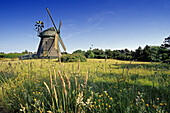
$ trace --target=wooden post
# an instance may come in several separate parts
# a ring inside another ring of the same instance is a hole
[[[80,71],[80,59],[79,57],[78,66],[78,71]]]

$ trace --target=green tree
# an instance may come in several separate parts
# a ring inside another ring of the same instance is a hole
[[[88,58],[94,58],[94,53],[90,50],[89,50],[85,53],[85,57]]]
[[[143,50],[143,61],[151,61],[152,60],[151,57],[151,51],[150,46],[146,45]]]
[[[151,61],[158,62],[156,61],[161,61],[161,55],[159,54],[160,46],[150,46],[151,54]]]
[[[81,53],[85,53],[85,51],[83,51],[80,49],[78,50],[76,50],[72,53],[74,54]]]
[[[170,36],[166,38],[165,39],[163,43],[165,44],[162,44],[162,46],[168,49],[170,49]]]
[[[105,51],[105,55],[107,55],[107,58],[113,58],[113,54],[111,50],[110,49],[106,49]]]
[[[142,61],[143,59],[143,51],[141,47],[139,46],[137,50],[136,48],[134,55],[134,59],[139,60],[137,61]]]

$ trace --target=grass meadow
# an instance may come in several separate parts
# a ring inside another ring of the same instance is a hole
[[[146,112],[153,113],[157,112],[160,113],[170,113],[170,64],[155,63],[145,62],[123,61],[111,59],[103,60],[105,59],[88,59],[87,62],[83,62],[63,63],[59,64],[56,60],[44,59],[35,59],[33,60],[9,61],[0,61],[0,111],[13,113],[19,112],[23,113],[27,112],[30,113],[34,112],[47,113],[56,113],[60,112],[73,113],[86,113],[90,112],[95,113],[142,113]]]

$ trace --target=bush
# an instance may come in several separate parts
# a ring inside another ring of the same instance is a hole
[[[88,58],[94,58],[95,55],[94,54],[91,50],[89,50],[85,53],[85,57]]]
[[[78,62],[80,58],[81,63],[82,62],[86,62],[87,60],[85,56],[80,54],[66,54],[68,55],[63,55],[61,58],[61,62]]]
[[[95,55],[94,58],[101,59],[105,59],[105,55]]]

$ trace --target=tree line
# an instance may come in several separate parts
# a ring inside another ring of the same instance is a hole
[[[87,58],[105,59],[116,59],[120,60],[137,61],[157,62],[170,62],[170,45],[168,41],[169,41],[170,37],[167,38],[166,37],[164,43],[160,46],[151,46],[147,45],[142,49],[143,48],[139,46],[135,51],[130,50],[126,49],[118,50],[104,49],[106,50],[98,49],[99,48],[91,49],[90,47],[90,49],[86,51],[80,50],[80,49],[73,52],[73,54],[81,54],[85,56]]]

